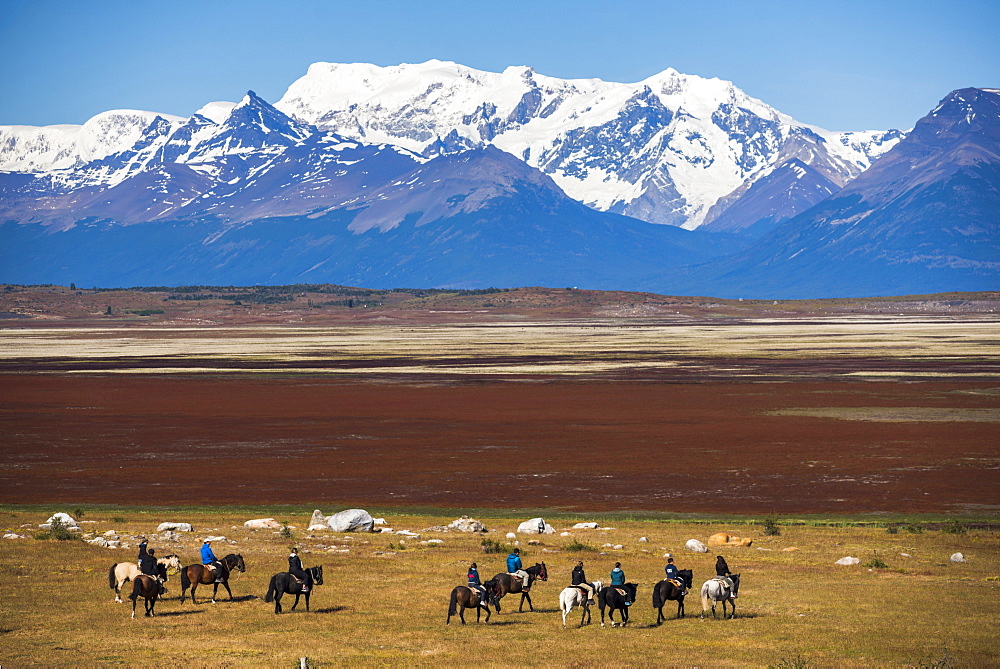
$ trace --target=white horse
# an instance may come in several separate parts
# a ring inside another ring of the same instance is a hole
[[[703,620],[710,605],[715,619],[716,617],[716,603],[722,601],[723,618],[726,618],[726,603],[731,607],[730,618],[735,617],[735,600],[738,595],[740,580],[740,574],[731,574],[732,587],[724,580],[718,577],[705,582],[701,589],[702,613],[701,617]]]
[[[591,622],[591,615],[589,607],[590,603],[589,599],[586,594],[579,588],[575,586],[568,586],[560,594],[560,607],[562,614],[563,622],[563,626],[566,627],[566,618],[573,608],[577,606],[581,606],[583,611],[582,613],[580,627]],[[595,598],[603,587],[603,583],[600,581],[593,582]]]
[[[109,587],[115,591],[115,602],[122,603],[120,596],[121,589],[125,582],[132,580],[141,573],[137,564],[128,562],[113,564],[109,571]],[[182,565],[177,555],[172,554],[157,559],[157,564],[164,565],[169,569],[180,570]]]

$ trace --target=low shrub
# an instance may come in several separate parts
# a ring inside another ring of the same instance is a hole
[[[957,520],[953,520],[940,527],[940,532],[948,534],[966,534],[967,528]]]
[[[871,559],[862,565],[863,567],[870,568],[886,569],[889,565],[876,554]]]
[[[781,533],[781,529],[777,522],[777,518],[770,516],[763,520],[763,534],[766,536],[779,536]]]
[[[564,550],[571,552],[592,551],[596,550],[592,545],[581,542],[575,538],[571,543],[567,544],[564,548]]]
[[[279,535],[284,538],[288,539],[293,538],[293,533],[287,522],[283,522],[282,527],[279,531]]]
[[[908,533],[914,534],[918,534],[923,532],[923,527],[919,525],[910,524],[905,528]]]
[[[891,525],[887,526],[886,531],[889,534],[898,534],[899,529],[898,526],[894,525]]]
[[[51,524],[50,529],[38,533],[34,536],[38,540],[58,540],[62,541],[71,540],[82,540],[81,536],[77,533],[70,531],[57,517]]]
[[[486,538],[481,541],[482,552],[488,554],[505,554],[511,552],[512,547],[499,541],[490,538]]]
[[[804,669],[809,666],[807,660],[800,655],[798,655],[793,658],[783,658],[777,664],[768,664],[768,669]]]

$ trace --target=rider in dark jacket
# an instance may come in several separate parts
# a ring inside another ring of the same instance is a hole
[[[482,585],[477,565],[474,561],[470,566],[467,576],[468,583],[468,587],[479,592],[481,601],[483,605],[490,605],[490,595],[486,588]]]
[[[154,549],[147,549],[147,540],[143,539],[139,546],[138,561],[138,566],[141,574],[152,576],[156,579],[160,589],[160,595],[165,592],[162,579],[161,570],[157,562]]]
[[[311,574],[303,568],[301,561],[299,557],[297,548],[292,547],[291,552],[288,558],[289,567],[288,572],[303,581],[302,592],[308,592],[311,588],[313,583]]]
[[[719,555],[717,558],[716,567],[717,577],[725,582],[730,589],[732,589],[735,583],[728,577],[732,574],[729,567],[723,556]]]
[[[583,565],[584,565],[583,561],[579,561],[577,565],[573,569],[571,575],[571,585],[580,587],[585,589],[588,594],[588,598],[592,603],[594,600],[594,586],[587,581]]]

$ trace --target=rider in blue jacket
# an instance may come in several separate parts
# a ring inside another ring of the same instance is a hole
[[[216,582],[218,583],[222,582],[223,571],[224,567],[212,551],[210,539],[205,539],[201,549],[202,564],[214,566],[216,570]]]
[[[519,548],[514,548],[511,554],[509,554],[506,560],[507,570],[508,574],[516,576],[521,579],[523,591],[527,591],[529,587],[529,575],[524,569],[519,555],[520,551]]]

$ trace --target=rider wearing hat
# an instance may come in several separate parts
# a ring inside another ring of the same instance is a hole
[[[490,603],[489,598],[489,594],[485,587],[482,585],[477,565],[474,561],[470,566],[467,576],[468,582],[468,587],[473,590],[479,592],[481,603],[487,605]]]
[[[138,566],[141,574],[151,576],[157,581],[161,595],[166,591],[163,585],[164,577],[157,562],[154,549],[147,549],[148,540],[144,537],[139,545],[138,562]]]
[[[219,583],[223,582],[224,566],[218,558],[214,554],[211,547],[211,539],[206,537],[201,548],[201,552],[202,564],[211,566],[215,568],[215,573],[216,577],[215,582]]]
[[[302,593],[308,592],[311,588],[313,583],[311,574],[303,568],[301,561],[298,555],[298,549],[295,547],[291,547],[291,552],[288,558],[289,567],[288,572],[295,577],[299,579],[303,582]]]
[[[734,588],[734,583],[730,577],[731,573],[729,566],[722,555],[717,556],[716,569],[717,574],[716,578],[725,582],[730,589]]]

